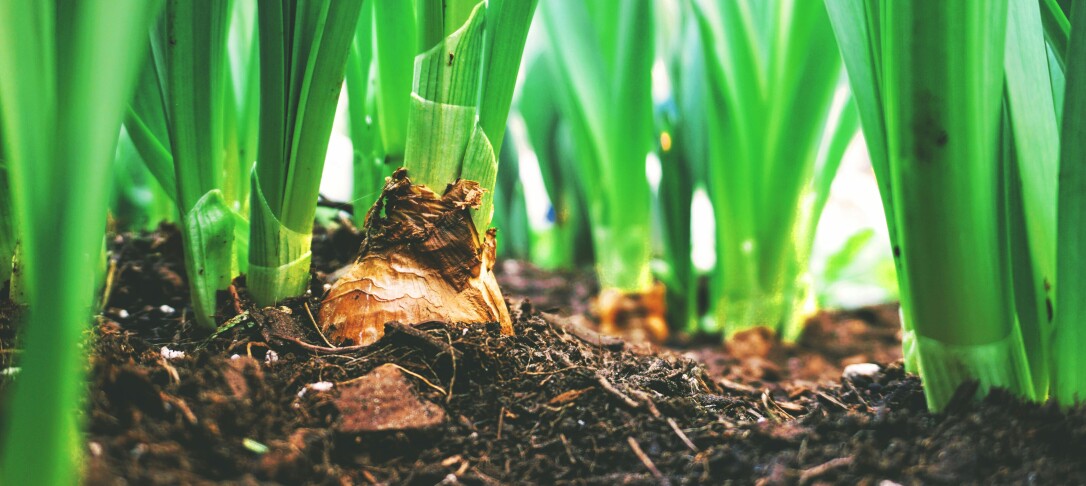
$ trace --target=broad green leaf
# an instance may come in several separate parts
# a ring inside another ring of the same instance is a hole
[[[1086,393],[1086,365],[1082,351],[1086,343],[1086,304],[1081,297],[1086,289],[1086,274],[1082,269],[1086,268],[1086,205],[1086,0],[1074,0],[1072,8],[1072,32],[1067,51],[1067,87],[1061,131],[1061,149],[1059,179],[1058,247],[1057,264],[1058,272],[1056,320],[1053,338],[1055,358],[1054,362],[1052,394],[1064,406],[1083,402]]]

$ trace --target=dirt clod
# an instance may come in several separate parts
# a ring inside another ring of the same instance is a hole
[[[419,431],[434,428],[442,424],[446,418],[445,412],[441,407],[418,397],[414,388],[406,376],[396,364],[384,364],[347,384],[338,387],[338,395],[333,402],[341,417],[335,427],[337,432],[348,434],[361,434],[371,432],[396,431]]]

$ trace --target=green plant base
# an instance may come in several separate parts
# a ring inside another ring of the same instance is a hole
[[[979,385],[976,392],[978,397],[986,395],[991,388],[1000,387],[1027,398],[1033,398],[1033,387],[1020,334],[1016,332],[1001,341],[984,344],[960,345],[945,343],[919,335],[915,335],[916,365],[924,385],[928,406],[933,411],[941,411],[954,396],[960,385],[974,379]]]
[[[786,341],[793,341],[799,337],[806,319],[817,311],[817,304],[809,275],[804,274],[796,278],[793,286],[774,292],[763,292],[752,295],[731,297],[727,296],[718,300],[715,306],[715,314],[718,327],[723,329],[726,341],[741,332],[760,327],[769,329]]]

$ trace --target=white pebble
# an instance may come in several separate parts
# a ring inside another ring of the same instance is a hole
[[[323,290],[326,292],[330,291],[333,285],[326,283],[324,284],[323,285]]]
[[[279,359],[279,355],[273,350],[268,350],[265,356],[265,363],[269,364],[277,362]]]
[[[172,314],[176,312],[176,310],[172,307],[168,305],[161,305],[159,308],[160,311],[165,314]]]
[[[871,378],[881,370],[881,368],[878,364],[872,363],[859,363],[846,366],[843,372],[843,378],[849,380],[854,380],[862,377],[865,378]]]
[[[185,352],[173,350],[164,345],[160,350],[160,353],[163,359],[170,360],[177,359],[185,357]]]
[[[120,309],[117,314],[119,318],[123,319],[127,319],[130,315],[128,311],[124,309]]]
[[[234,354],[229,358],[232,360],[236,360],[241,358],[242,357],[238,354]]]
[[[311,389],[316,392],[323,392],[331,390],[334,386],[334,383],[325,381],[321,381],[307,385],[297,392],[297,397],[300,398],[304,397],[307,391]]]
[[[102,455],[103,451],[103,447],[98,443],[93,441],[88,443],[88,449],[92,456],[98,457]]]

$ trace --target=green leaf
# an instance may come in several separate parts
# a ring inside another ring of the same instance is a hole
[[[1021,336],[1014,315],[1003,221],[999,135],[1003,94],[1004,49],[1007,32],[1007,3],[979,0],[956,2],[892,2],[884,24],[884,95],[891,185],[901,252],[905,255],[906,294],[912,301],[912,324],[929,407],[939,411],[965,380],[978,380],[982,392],[999,385],[1028,397],[1034,394]]]
[[[875,234],[873,229],[868,228],[851,235],[839,249],[828,257],[823,271],[822,280],[828,283],[833,283],[841,280],[844,273],[856,260],[861,251],[870,243]]]
[[[406,146],[412,82],[417,49],[415,43],[417,28],[414,1],[374,1],[373,26],[373,45],[376,64],[376,92],[377,126],[380,131],[382,147],[389,158],[402,160]]]
[[[1059,206],[1057,234],[1058,242],[1057,266],[1058,272],[1056,320],[1053,337],[1055,361],[1054,360],[1052,395],[1064,406],[1080,403],[1086,396],[1086,363],[1082,350],[1086,343],[1086,306],[1082,299],[1086,284],[1086,274],[1082,270],[1086,265],[1086,192],[1086,0],[1075,0],[1072,9],[1072,31],[1067,53],[1067,87],[1061,132],[1061,147],[1058,200]]]
[[[482,100],[479,111],[479,124],[494,144],[494,151],[500,153],[511,103],[529,28],[538,0],[489,0],[487,10],[488,25],[486,34],[485,59],[482,93]]]
[[[310,241],[324,162],[350,50],[362,8],[362,0],[297,2],[292,0],[263,1],[258,5],[261,76],[261,121],[257,164],[252,179],[252,219],[248,283],[258,305],[272,305],[286,298],[300,295],[305,291],[309,276]]]
[[[1046,309],[1052,305],[1050,287],[1055,280],[1057,178],[1060,140],[1048,66],[1048,52],[1045,44],[1041,13],[1036,0],[1010,0],[1009,5],[1005,66],[1007,109],[1014,140],[1015,157],[1009,163],[1019,164],[1016,170],[1019,186],[1025,228],[1012,227],[1012,231],[1023,231],[1028,242],[1031,275],[1016,276],[1016,284],[1030,292],[1022,297],[1034,300],[1018,312],[1020,325],[1033,372],[1034,392],[1039,396],[1046,396],[1048,386],[1048,357],[1045,351],[1051,324]],[[1026,279],[1030,285],[1021,285],[1020,279]],[[1025,314],[1024,309],[1032,309],[1033,313]]]
[[[160,4],[142,0],[89,0],[81,1],[0,2],[0,72],[0,128],[12,204],[22,244],[20,259],[30,307],[22,337],[24,351],[17,364],[23,370],[8,396],[6,428],[0,460],[0,484],[77,484],[80,476],[85,358],[79,351],[90,323],[104,239],[111,164],[118,134],[145,52],[142,41]]]
[[[652,143],[651,70],[655,45],[653,38],[652,2],[622,2],[618,10],[592,9],[585,2],[548,0],[543,6],[543,21],[550,47],[548,56],[557,79],[555,90],[559,98],[564,122],[569,123],[576,154],[576,178],[583,182],[593,181],[591,193],[585,192],[599,279],[602,286],[624,291],[637,292],[647,290],[651,283],[651,195],[645,172],[645,159]],[[612,34],[617,34],[617,43],[611,43]]]

